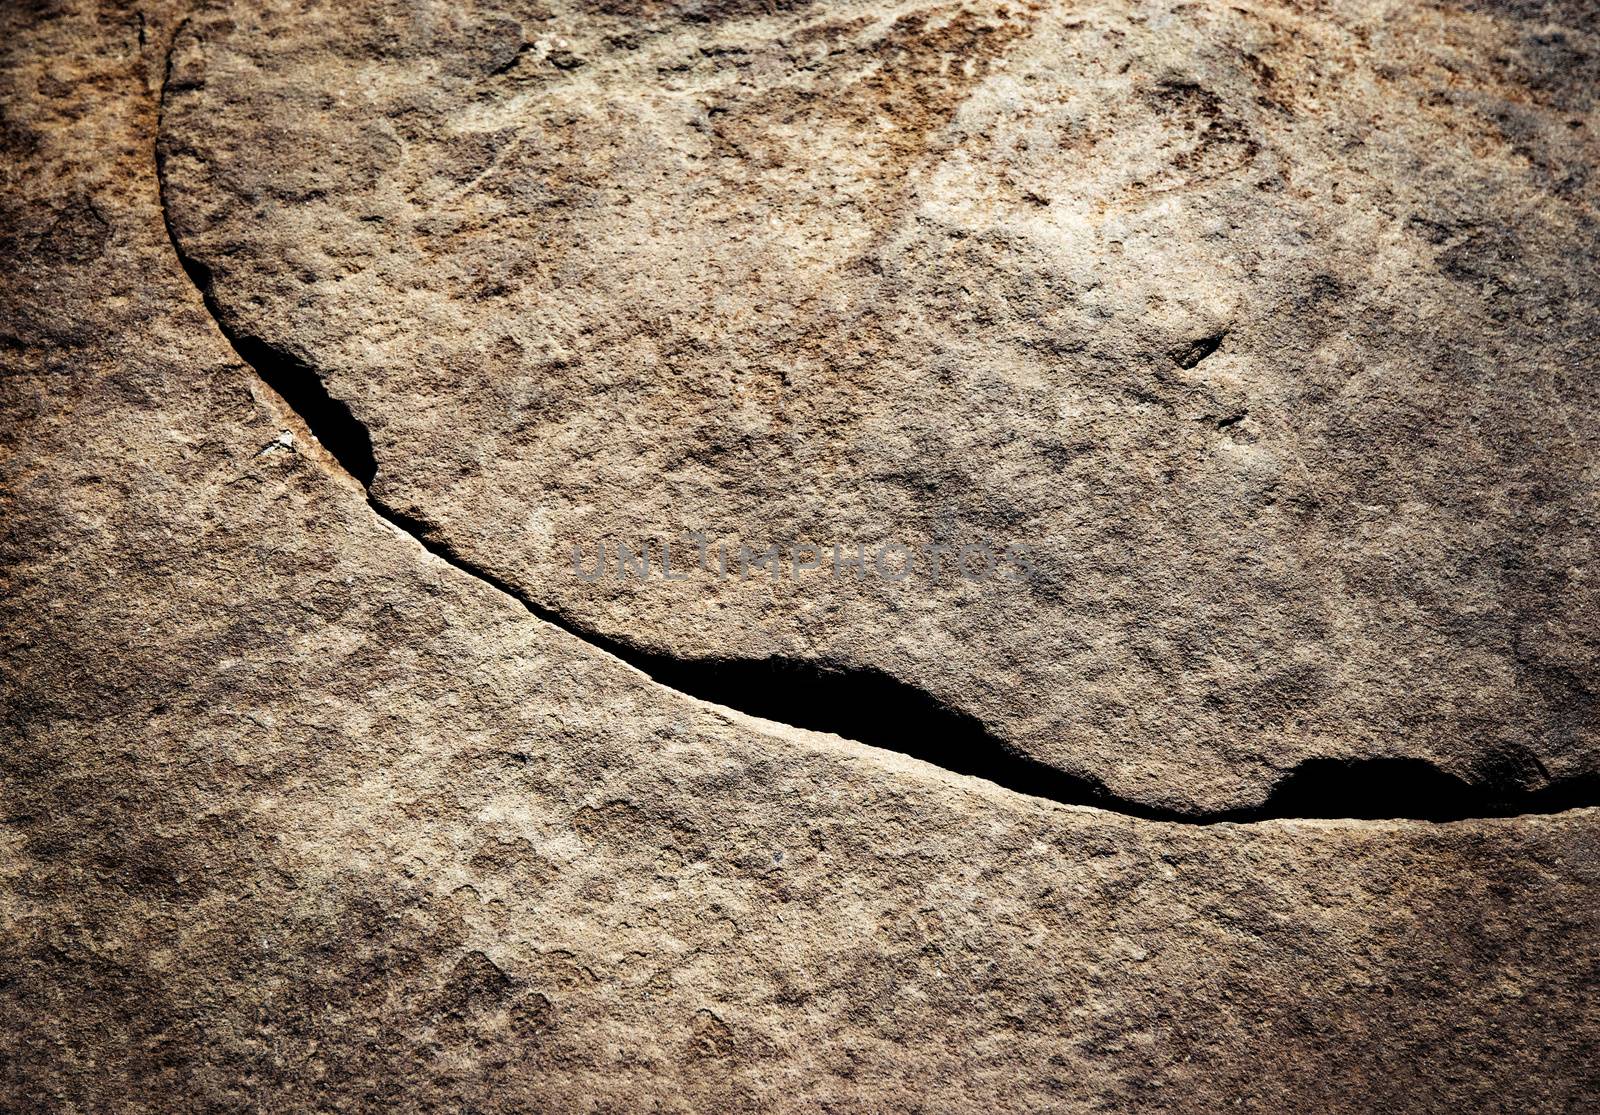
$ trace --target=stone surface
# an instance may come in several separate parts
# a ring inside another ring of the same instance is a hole
[[[129,10],[89,3],[0,11],[1,196],[0,479],[0,694],[0,1109],[24,1111],[653,1111],[1582,1111],[1596,1106],[1600,810],[1444,824],[1338,820],[1196,825],[1157,823],[1030,798],[877,748],[750,719],[674,693],[435,557],[381,519],[287,405],[232,353],[166,238],[153,156],[168,43],[224,30],[174,3]],[[1530,594],[1559,574],[1541,549],[1572,538],[1556,520],[1515,549]],[[1582,403],[1581,366],[1572,362],[1564,403],[1504,381],[1532,424]],[[404,409],[399,379],[357,390],[354,366],[328,376],[356,405]],[[439,39],[415,43],[388,27],[433,83],[460,67]],[[373,411],[381,492],[395,493],[394,447]],[[466,420],[429,446],[451,453],[485,428]],[[1552,610],[1543,647],[1579,645]],[[1582,733],[1552,713],[1546,729],[1578,747]],[[298,162],[331,165],[308,132]],[[304,48],[285,29],[271,38],[286,56]],[[1579,343],[1552,319],[1544,344]],[[1578,424],[1548,451],[1577,453]],[[440,421],[458,407],[440,378]],[[663,7],[635,19],[689,18]]]
[[[577,629],[677,660],[794,662],[890,678],[979,721],[996,742],[1152,807],[1200,813],[1258,805],[1285,773],[1315,758],[1414,757],[1473,783],[1529,788],[1596,770],[1596,304],[1596,28],[1591,5],[1258,4],[459,4],[234,5],[196,16],[178,39],[161,142],[172,226],[185,253],[209,272],[225,324],[310,367],[371,432],[378,499]],[[906,580],[831,574],[832,547],[1031,546],[979,582],[917,557]],[[693,553],[695,533],[732,556],[674,580],[576,576],[571,552],[611,541]],[[790,569],[743,574],[738,555],[773,545]],[[830,569],[795,572],[790,544],[819,546]]]

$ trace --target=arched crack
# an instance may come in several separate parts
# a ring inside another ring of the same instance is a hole
[[[1113,795],[1098,779],[1069,773],[1018,752],[973,717],[896,678],[875,669],[842,669],[791,659],[690,660],[633,647],[586,628],[553,611],[455,550],[437,528],[386,506],[371,490],[378,468],[369,432],[345,402],[331,397],[322,378],[302,360],[232,326],[214,299],[211,268],[185,254],[170,218],[160,136],[171,73],[170,47],[159,105],[155,164],[163,220],[174,251],[218,328],[240,358],[290,406],[341,468],[365,490],[371,511],[449,565],[515,599],[533,616],[636,668],[661,685],[722,708],[805,729],[830,733],[873,747],[908,755],[955,773],[980,778],[1016,792],[1064,804],[1089,806],[1138,818],[1186,824],[1243,823],[1291,819],[1410,819],[1436,821],[1551,813],[1600,803],[1600,775],[1579,776],[1528,792],[1513,785],[1470,784],[1424,760],[1411,758],[1310,759],[1283,775],[1261,805],[1221,811],[1186,812]],[[1173,354],[1175,362],[1188,369],[1215,352],[1228,332],[1225,328]]]

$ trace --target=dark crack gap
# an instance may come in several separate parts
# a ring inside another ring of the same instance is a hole
[[[657,683],[716,706],[794,727],[834,734],[861,744],[902,754],[1027,795],[1069,805],[1088,806],[1137,818],[1186,824],[1243,823],[1296,819],[1418,820],[1439,822],[1560,812],[1600,802],[1600,776],[1582,776],[1528,792],[1511,785],[1472,785],[1424,760],[1407,758],[1315,759],[1304,761],[1277,782],[1266,801],[1256,807],[1199,813],[1160,807],[1114,795],[1096,778],[1072,774],[1018,753],[971,716],[898,679],[874,669],[839,669],[792,659],[689,660],[634,647],[578,625],[529,598],[522,590],[460,555],[434,526],[388,507],[370,491],[378,469],[369,431],[305,361],[233,328],[214,299],[212,270],[184,252],[170,218],[160,138],[167,82],[162,85],[155,166],[163,220],[175,254],[217,326],[241,360],[282,397],[333,459],[364,488],[372,512],[451,566],[517,600],[531,615],[638,669]],[[1216,349],[1227,332],[1196,342],[1183,356],[1191,367]]]
[[[207,309],[239,357],[287,402],[317,440],[353,478],[368,489],[376,476],[377,467],[369,431],[344,402],[331,397],[323,380],[305,362],[271,346],[256,337],[238,333],[227,326],[212,293],[212,276],[208,267],[179,253],[180,262],[200,293]]]
[[[392,510],[368,494],[371,509],[448,564],[512,597],[534,616],[640,670],[658,684],[714,705],[793,727],[837,735],[854,742],[916,758],[957,774],[980,778],[1016,792],[1069,805],[1088,806],[1143,819],[1192,824],[1243,823],[1290,819],[1422,820],[1439,822],[1559,812],[1600,800],[1600,781],[1593,779],[1554,783],[1531,793],[1509,783],[1474,785],[1415,758],[1315,759],[1302,762],[1276,783],[1268,799],[1260,806],[1213,812],[1184,812],[1114,795],[1097,779],[1067,772],[1017,752],[969,714],[941,703],[926,692],[873,668],[840,669],[788,658],[691,660],[638,648],[578,625],[530,599],[523,590],[460,555],[433,524]]]

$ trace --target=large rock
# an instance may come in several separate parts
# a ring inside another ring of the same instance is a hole
[[[1596,35],[1587,4],[1446,9],[1408,3],[1019,5],[442,3],[228,6],[195,17],[176,42],[160,138],[171,227],[230,330],[285,373],[311,377],[364,428],[328,429],[385,507],[575,630],[678,667],[682,686],[862,739],[883,734],[843,694],[892,710],[930,705],[969,725],[965,747],[1019,752],[1147,808],[1196,813],[1258,806],[1285,774],[1318,759],[1410,758],[1494,791],[1516,792],[1597,769],[1596,429]],[[993,547],[998,567],[987,579],[957,573],[962,545]],[[651,553],[647,580],[618,572],[616,543]],[[782,569],[740,561],[778,544]],[[662,576],[662,543],[674,545],[680,581]],[[700,535],[710,568],[685,568]],[[803,701],[766,691],[810,683]]]
[[[8,186],[0,212],[0,429],[0,579],[0,1109],[11,1111],[1173,1111],[1582,1111],[1597,1107],[1600,810],[1450,823],[1339,820],[1175,825],[1046,802],[858,743],[753,720],[674,693],[525,609],[384,523],[281,399],[231,353],[167,242],[152,156],[166,52],[185,11],[159,1],[128,13],[86,2],[0,12],[0,129]]]

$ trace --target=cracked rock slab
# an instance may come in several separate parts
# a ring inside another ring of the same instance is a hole
[[[222,5],[197,13],[174,43],[159,142],[170,226],[230,332],[315,380],[367,443],[377,502],[576,631],[648,658],[881,681],[880,703],[909,692],[975,726],[972,745],[1026,756],[1141,808],[1197,815],[1259,806],[1286,774],[1321,760],[1412,760],[1489,791],[1513,793],[1596,772],[1596,317],[1596,29],[1584,5],[1253,4],[452,4]],[[811,723],[852,736],[852,714],[821,699]],[[884,552],[889,573],[848,559]],[[749,565],[776,544],[781,565]]]
[[[1452,823],[1320,821],[1178,826],[1045,802],[876,748],[746,718],[672,692],[429,553],[382,519],[281,398],[236,358],[171,250],[152,158],[167,51],[190,10],[159,1],[134,12],[70,1],[49,11],[0,10],[0,134],[9,189],[0,202],[0,634],[0,1109],[24,1111],[558,1111],[1573,1112],[1600,1105],[1594,994],[1600,983],[1600,810]],[[510,50],[508,75],[537,54]]]

